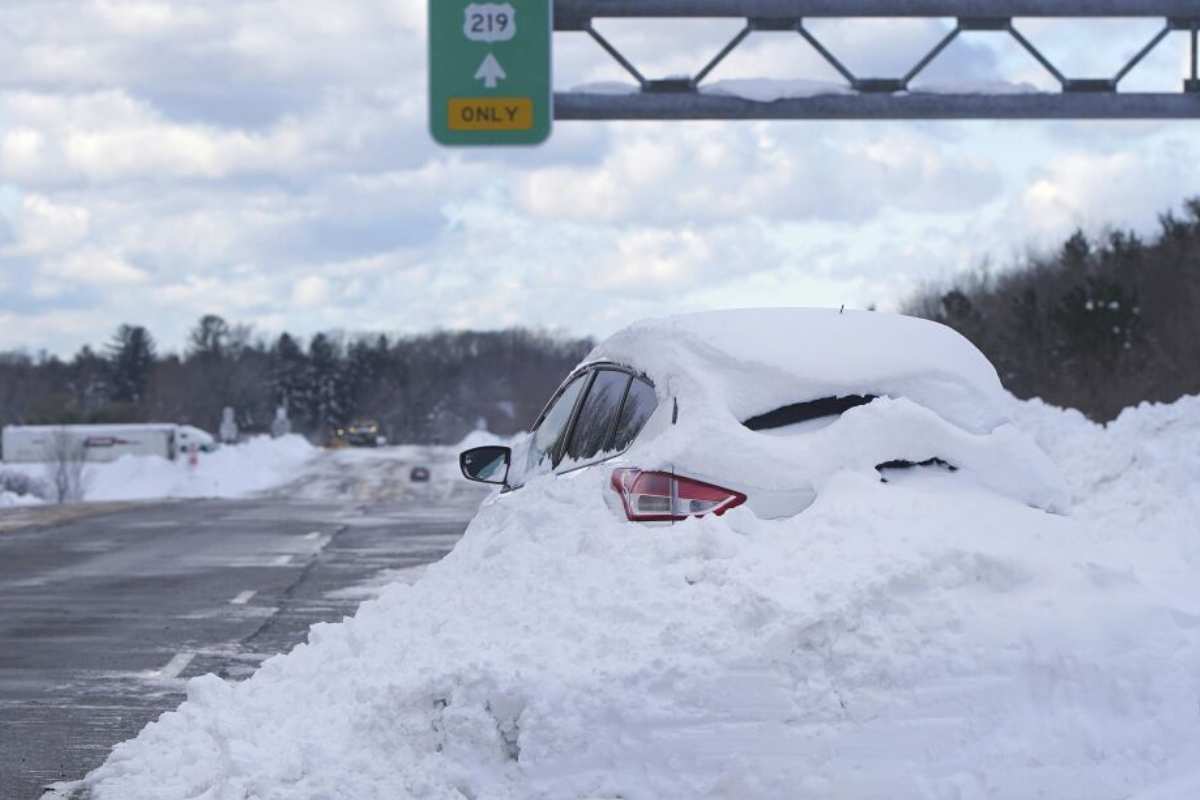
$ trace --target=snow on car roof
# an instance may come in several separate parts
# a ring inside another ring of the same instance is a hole
[[[888,313],[810,308],[764,308],[703,312],[642,321],[621,330],[595,348],[587,361],[612,360],[637,368],[653,378],[662,394],[723,404],[739,421],[794,403],[832,396],[870,394],[908,397],[969,430],[987,431],[1006,420],[1007,398],[994,368],[977,348],[951,328],[926,320]]]

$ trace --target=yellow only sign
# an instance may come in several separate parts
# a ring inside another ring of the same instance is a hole
[[[450,130],[468,131],[531,130],[534,124],[533,103],[532,98],[524,97],[488,97],[484,98],[449,98],[448,126]]]

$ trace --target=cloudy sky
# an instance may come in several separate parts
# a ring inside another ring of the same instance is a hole
[[[211,311],[271,334],[322,330],[412,332],[434,328],[491,328],[519,324],[599,336],[642,316],[711,307],[794,304],[896,307],[915,286],[988,262],[1000,269],[1030,248],[1047,247],[1076,225],[1095,231],[1110,223],[1150,230],[1157,214],[1200,192],[1200,140],[1195,123],[558,123],[550,143],[530,150],[445,150],[426,134],[425,3],[420,0],[8,0],[0,5],[0,347],[70,353],[86,342],[102,342],[121,321],[147,325],[166,349],[178,348],[196,317]],[[694,72],[739,26],[728,21],[608,23],[598,25],[651,77]],[[1030,23],[1021,27],[1074,77],[1110,76],[1157,28],[1156,22]],[[828,21],[813,25],[860,75],[901,73],[945,31],[945,22]],[[972,34],[951,47],[928,73],[928,80],[994,79],[1051,87],[1034,61],[994,34]],[[710,78],[835,78],[795,34],[757,34]],[[556,86],[624,78],[602,51],[577,33],[556,36]],[[1182,76],[1186,42],[1176,34],[1127,81],[1128,88],[1175,90]]]

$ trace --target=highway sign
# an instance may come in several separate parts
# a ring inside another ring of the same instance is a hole
[[[552,0],[512,0],[480,3],[463,0],[429,0],[429,90],[431,135],[445,145],[514,145],[542,143],[550,134],[553,114],[551,72]]]

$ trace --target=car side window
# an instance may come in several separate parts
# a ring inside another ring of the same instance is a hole
[[[567,444],[566,457],[569,462],[581,462],[594,458],[597,454],[610,449],[607,445],[616,423],[627,388],[631,379],[629,373],[610,369],[596,370],[595,377],[581,406]]]
[[[634,379],[630,386],[620,412],[611,449],[615,452],[622,452],[630,446],[657,406],[657,398],[653,386],[641,379]]]
[[[548,472],[553,466],[552,460],[557,452],[580,393],[586,385],[590,375],[585,374],[578,377],[565,388],[551,406],[530,438],[526,462],[522,471],[523,480],[538,473]]]

